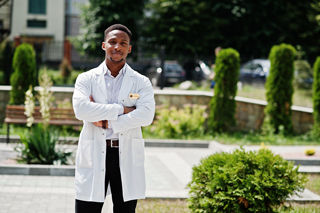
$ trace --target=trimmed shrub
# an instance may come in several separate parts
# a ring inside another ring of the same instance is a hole
[[[267,118],[265,120],[264,125],[270,125],[276,134],[279,132],[279,127],[283,125],[285,134],[291,134],[293,131],[293,127],[291,118],[292,114],[291,107],[292,103],[293,87],[292,83],[294,74],[294,64],[295,50],[293,46],[286,44],[282,44],[280,45],[276,45],[272,47],[269,55],[269,59],[271,63],[270,73],[267,79],[266,86],[266,96],[268,104],[265,109],[265,113]]]
[[[312,131],[314,136],[319,137],[320,137],[320,56],[318,56],[314,64],[313,68],[314,72],[313,74],[314,78],[313,87],[313,112],[314,122],[313,131]]]
[[[10,79],[10,83],[12,87],[10,94],[10,104],[15,105],[19,105],[24,103],[25,97],[25,93],[29,88],[30,84],[34,88],[36,81],[36,68],[35,53],[33,48],[30,44],[24,43],[17,47],[14,54],[12,66],[14,71]]]
[[[216,66],[215,71],[215,75],[214,80],[216,83],[214,90],[214,95],[210,102],[210,113],[208,121],[208,125],[209,131],[213,131],[222,132],[227,130],[230,125],[235,125],[235,118],[236,106],[235,97],[237,89],[237,84],[239,76],[240,62],[239,53],[235,50],[231,48],[226,49],[222,49],[217,56],[215,64]]]
[[[247,152],[242,148],[230,153],[223,152],[214,154],[201,160],[201,165],[193,167],[192,181],[188,184],[190,197],[188,199],[190,211],[197,213],[226,212],[257,212],[266,213],[277,212],[277,210],[289,196],[303,190],[304,186],[307,181],[306,175],[298,173],[298,168],[294,168],[294,164],[284,159],[280,155],[275,155],[268,149],[261,149],[258,151]]]

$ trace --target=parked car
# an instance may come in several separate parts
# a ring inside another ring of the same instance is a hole
[[[199,82],[205,79],[209,79],[209,77],[212,72],[208,65],[206,65],[203,61],[199,60],[190,60],[183,64],[183,67],[186,72],[186,80],[190,80],[194,81]]]
[[[266,79],[269,75],[270,69],[270,61],[267,59],[253,59],[243,64],[240,69],[240,80],[241,82],[252,83],[265,83]]]
[[[172,85],[176,83],[180,83],[184,81],[185,79],[185,70],[175,61],[165,61],[164,66],[164,86]],[[161,70],[160,62],[154,62],[148,69],[147,68],[146,75],[151,81],[154,86],[161,86],[161,79],[162,68]]]

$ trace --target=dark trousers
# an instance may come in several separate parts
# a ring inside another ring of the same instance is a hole
[[[107,147],[106,170],[105,187],[105,191],[107,191],[108,183],[110,182],[111,191],[113,203],[113,213],[135,213],[135,209],[137,204],[137,200],[135,200],[124,202],[123,199],[121,179],[119,164],[119,152],[118,148]],[[101,213],[102,208],[104,203],[94,202],[90,202],[86,201],[76,200],[75,203],[75,213]]]

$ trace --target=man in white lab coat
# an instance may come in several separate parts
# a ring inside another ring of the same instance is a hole
[[[75,177],[76,199],[75,208],[77,213],[88,212],[92,213],[101,212],[105,196],[111,192],[115,213],[128,213],[135,212],[137,200],[145,198],[144,144],[140,127],[149,125],[153,122],[155,108],[154,93],[149,79],[133,70],[126,62],[126,57],[131,51],[130,39],[132,35],[128,28],[117,23],[105,30],[105,38],[101,48],[105,51],[105,60],[98,67],[79,75],[76,81],[73,97],[73,106],[76,117],[84,123],[80,134],[76,159],[76,172]]]

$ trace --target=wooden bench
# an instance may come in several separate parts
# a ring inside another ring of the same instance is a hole
[[[82,121],[75,118],[74,112],[72,108],[50,108],[50,115],[51,115],[49,123],[51,125],[63,125],[80,126],[84,125]],[[12,105],[7,105],[6,108],[6,117],[4,121],[7,125],[7,143],[11,142],[10,141],[9,135],[10,131],[10,124],[27,124],[27,117],[28,116],[24,115],[25,110],[24,106]],[[42,117],[40,111],[40,107],[36,106],[34,109],[35,112],[33,113],[34,121],[33,123],[42,123]]]

